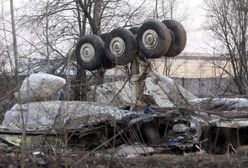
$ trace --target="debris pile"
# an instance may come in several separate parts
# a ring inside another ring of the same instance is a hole
[[[157,73],[150,73],[148,77],[144,81],[144,91],[142,97],[143,99],[140,98],[141,104],[152,104],[158,106],[162,108],[170,107],[170,108],[178,106],[186,106],[192,101],[199,98],[193,94],[188,91],[179,84],[178,84],[172,79],[166,76],[161,75]],[[132,87],[130,82],[117,81],[117,82],[106,83],[101,85],[97,88],[97,102],[102,103],[108,104],[113,103],[119,105],[117,106],[123,105],[132,104],[132,91],[131,87]]]
[[[94,102],[70,101],[43,101],[41,102],[34,102],[20,105],[18,104],[14,105],[10,110],[6,112],[2,125],[7,128],[17,130],[22,130],[23,125],[22,116],[24,119],[26,130],[44,130],[64,128],[69,129],[78,129],[89,125],[107,122],[108,121],[118,121],[123,119],[131,114],[136,114],[135,112],[131,112],[126,110],[122,110],[116,107],[108,105],[104,105]]]
[[[248,115],[246,111],[248,104],[248,99],[208,98],[200,99],[177,84],[173,80],[168,77],[151,72],[150,71],[144,81],[144,86],[143,95],[148,95],[150,99],[148,105],[139,98],[139,104],[144,106],[144,110],[134,111],[129,110],[132,101],[127,98],[132,95],[131,86],[127,82],[125,86],[119,82],[103,84],[97,89],[97,93],[104,102],[60,101],[41,101],[43,98],[53,94],[59,89],[64,86],[65,81],[61,78],[45,74],[37,74],[29,76],[23,83],[20,96],[23,101],[32,100],[32,102],[14,105],[5,115],[1,132],[3,134],[11,133],[12,135],[1,136],[1,138],[13,144],[18,145],[21,141],[11,137],[16,137],[22,134],[23,129],[25,129],[27,136],[34,137],[38,135],[59,137],[67,135],[68,139],[66,141],[67,145],[77,144],[87,150],[112,149],[113,146],[118,147],[117,155],[121,155],[127,157],[133,157],[150,153],[165,153],[172,152],[176,153],[193,152],[197,152],[224,153],[228,151],[236,152],[237,145],[247,144],[248,136],[244,133],[247,131],[248,123],[247,119]],[[120,108],[112,105],[109,101],[115,98],[123,103],[126,107]],[[32,83],[32,89],[27,89],[28,83]],[[41,76],[40,80],[33,81],[30,79],[37,79],[37,76]],[[24,94],[25,90],[33,91],[28,94]],[[48,93],[45,88],[50,88]]]

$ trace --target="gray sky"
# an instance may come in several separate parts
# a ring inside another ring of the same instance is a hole
[[[206,21],[206,16],[205,18],[206,13],[203,8],[204,3],[203,1],[205,0],[181,0],[182,4],[181,6],[180,4],[179,12],[183,11],[182,12],[182,15],[186,10],[187,15],[188,15],[185,21],[182,22],[187,32],[187,44],[185,49],[184,52],[191,53],[209,53],[211,52],[211,48],[206,46],[207,40],[208,34],[203,29],[203,25],[204,25]],[[15,1],[15,5],[17,8],[21,6],[24,4],[20,2],[26,1],[28,0],[24,0],[22,1]],[[139,1],[133,0],[138,3]]]
[[[178,6],[175,12],[174,13],[174,18],[182,23],[186,30],[187,34],[187,44],[185,49],[184,52],[191,53],[211,53],[211,49],[206,43],[210,41],[207,37],[209,37],[209,36],[203,28],[206,23],[206,12],[204,9],[204,0],[179,0],[178,2]],[[151,4],[149,4],[153,1],[148,1],[145,3],[148,3],[148,7],[152,10],[155,8],[155,3]],[[134,4],[138,5],[139,4],[141,3],[140,0],[133,0]]]
[[[187,2],[188,7],[189,17],[186,22],[185,27],[187,31],[187,39],[188,37],[187,45],[184,51],[184,52],[197,53],[204,53],[211,52],[211,48],[207,45],[208,40],[207,39],[208,35],[206,31],[204,31],[204,28],[203,28],[206,23],[206,12],[204,9],[204,4],[203,0],[185,0],[183,1]]]

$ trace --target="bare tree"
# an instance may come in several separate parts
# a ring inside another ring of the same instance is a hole
[[[224,71],[224,72],[230,76],[234,83],[237,89],[239,94],[247,94],[248,78],[248,18],[248,0],[211,0],[206,2],[209,14],[208,17],[209,18],[208,23],[208,28],[212,33],[215,40],[217,40],[220,45],[218,49],[220,56],[226,59],[227,63],[219,67]],[[227,64],[231,66],[231,70],[227,68]]]
[[[136,16],[141,15],[139,12],[146,0],[142,1],[138,6],[132,7],[128,0],[121,1],[117,0],[67,0],[63,1],[53,0],[48,0],[38,1],[30,0],[28,4],[24,7],[31,9],[28,13],[23,13],[19,20],[19,26],[21,31],[30,33],[30,38],[23,41],[31,48],[29,53],[22,54],[24,55],[28,55],[29,60],[32,60],[33,64],[31,69],[41,69],[44,71],[55,74],[63,74],[67,69],[72,67],[76,71],[77,68],[77,81],[76,85],[80,87],[75,93],[80,93],[78,100],[85,100],[85,87],[87,79],[86,78],[86,71],[76,64],[74,57],[74,48],[78,38],[88,33],[91,33],[99,35],[103,32],[105,32],[119,26],[130,27],[136,23]],[[103,79],[104,70],[100,70],[98,74],[101,82]],[[40,58],[35,61],[33,60],[36,58]]]
[[[163,19],[161,20],[170,19],[175,19],[176,17],[177,21],[179,18],[181,21],[181,16],[177,15],[177,9],[178,9],[181,4],[182,6],[183,1],[179,0],[157,0],[152,2],[155,3],[155,7],[153,15],[153,18],[158,19]]]
[[[0,17],[0,69],[0,82],[1,80],[0,89],[0,119],[2,119],[5,111],[12,107],[16,100],[14,98],[14,92],[16,91],[17,81],[16,83],[17,68],[15,67],[15,63],[13,48],[13,42],[12,38],[13,36],[12,32],[11,19],[11,14],[9,13],[10,9],[10,2],[4,2],[4,0],[1,0],[1,4],[0,5],[1,7],[0,12],[1,10]]]
[[[18,73],[19,65],[19,60],[17,48],[17,44],[16,31],[15,21],[14,8],[13,0],[10,0],[10,4],[11,18],[12,31],[13,43],[14,54],[15,60],[15,72],[16,84],[18,85],[19,83],[19,71]],[[18,88],[20,87],[16,87]]]
[[[156,0],[156,1],[152,3],[155,3],[155,7],[154,11],[153,18],[160,20],[164,20],[171,19],[177,20],[179,19],[181,21],[187,18],[179,18],[181,17],[177,15],[177,10],[182,3],[182,1],[180,0]],[[176,60],[172,57],[169,58],[165,57],[163,61],[163,69],[162,73],[167,76],[169,76],[173,75],[172,68]]]

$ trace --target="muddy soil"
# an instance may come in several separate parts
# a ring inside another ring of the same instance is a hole
[[[48,146],[41,148],[26,149],[24,150],[18,147],[10,147],[0,143],[0,167],[30,167],[71,167],[94,168],[121,168],[125,167],[130,168],[158,168],[163,167],[170,168],[226,168],[230,167],[235,168],[248,168],[248,147],[246,146],[240,147],[235,154],[214,155],[194,153],[189,153],[181,155],[169,154],[155,154],[151,155],[134,157],[130,158],[124,157],[118,157],[105,151],[97,151],[95,152],[83,151],[79,148],[56,149],[52,146]]]

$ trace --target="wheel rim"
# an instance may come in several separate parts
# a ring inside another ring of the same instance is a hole
[[[145,48],[149,49],[153,49],[157,46],[158,42],[158,34],[153,30],[149,29],[145,31],[142,37],[142,42],[145,47]]]
[[[91,45],[93,44],[88,43],[84,43],[86,44],[83,44],[80,50],[80,55],[83,61],[88,63],[92,61],[94,59],[95,55],[95,50],[93,46]]]
[[[116,57],[119,57],[124,53],[125,49],[125,43],[122,38],[118,37],[115,37],[111,40],[110,45],[110,50],[112,54]]]

